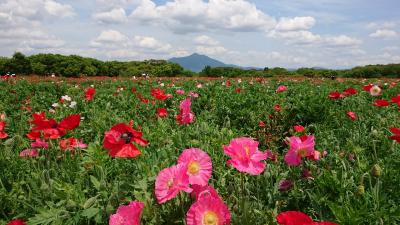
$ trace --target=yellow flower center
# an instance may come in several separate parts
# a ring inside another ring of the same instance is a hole
[[[307,150],[305,149],[300,149],[297,151],[297,155],[301,157],[306,157],[307,155]]]
[[[171,188],[173,185],[173,179],[172,178],[168,180],[167,184],[168,188]]]
[[[203,217],[202,224],[205,225],[217,225],[219,224],[218,217],[216,213],[211,211],[207,211],[204,215]]]
[[[247,157],[248,156],[250,155],[250,148],[247,146],[244,147]]]
[[[191,161],[188,166],[188,171],[191,175],[195,175],[199,173],[198,172],[200,171],[200,164],[196,161]]]

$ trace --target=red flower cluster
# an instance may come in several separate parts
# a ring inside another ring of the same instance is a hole
[[[390,131],[391,131],[393,135],[389,137],[391,139],[396,141],[400,143],[400,128],[396,128],[392,127],[391,129],[390,127]]]
[[[132,158],[137,156],[141,154],[139,150],[132,142],[136,143],[142,146],[148,145],[148,142],[142,138],[142,133],[132,128],[131,124],[127,125],[123,123],[120,123],[113,126],[109,131],[105,132],[105,137],[103,142],[103,146],[108,152],[111,157],[121,157]]]
[[[336,91],[334,92],[330,92],[328,96],[330,97],[328,98],[335,99],[344,98],[348,96],[353,95],[358,93],[356,89],[352,88],[348,88],[341,93]]]
[[[158,100],[164,101],[165,100],[172,97],[172,95],[168,94],[167,95],[164,91],[159,88],[153,88],[151,91],[151,95]]]
[[[28,139],[34,140],[38,138],[43,134],[45,139],[56,139],[66,134],[66,131],[74,129],[79,126],[80,122],[80,115],[78,114],[72,115],[67,117],[63,119],[58,123],[52,118],[46,120],[45,112],[38,113],[40,114],[34,113],[33,115],[33,119],[30,123],[35,125],[27,135]]]

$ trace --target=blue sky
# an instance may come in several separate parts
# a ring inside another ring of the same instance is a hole
[[[11,56],[16,50],[27,54],[46,53],[75,54],[107,60],[123,60],[166,59],[173,57],[185,56],[195,52],[209,56],[230,64],[236,64],[244,66],[273,67],[277,66],[289,68],[308,67],[347,68],[359,65],[374,64],[400,63],[400,2],[393,0],[374,1],[370,0],[296,0],[208,0],[78,0],[0,0],[0,56]]]

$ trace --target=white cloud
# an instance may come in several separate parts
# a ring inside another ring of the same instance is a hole
[[[208,46],[214,46],[219,44],[219,42],[206,35],[200,35],[202,36],[198,36],[194,39],[194,43],[196,44]]]
[[[44,7],[49,14],[53,16],[64,17],[71,17],[75,15],[73,8],[69,5],[65,4],[62,4],[52,0],[46,0],[44,3]]]
[[[132,42],[133,40],[133,46],[149,50],[155,51],[164,52],[168,51],[171,47],[171,46],[172,45],[163,43],[153,37],[143,36],[134,36]]]
[[[299,17],[289,18],[285,17],[281,18],[276,26],[276,29],[279,30],[283,31],[302,30],[307,30],[311,28],[315,25],[316,22],[314,18],[312,17],[306,16],[308,17]]]
[[[366,27],[368,29],[373,29],[371,30],[378,29],[392,29],[396,27],[399,23],[398,21],[385,21],[381,22],[372,22],[367,24]]]
[[[196,48],[196,52],[203,54],[210,55],[218,55],[223,54],[229,51],[225,48],[221,46],[197,46]]]
[[[398,34],[397,32],[393,30],[383,29],[379,29],[375,31],[376,32],[370,34],[369,36],[375,38],[381,38],[386,39],[395,38],[399,35]]]
[[[127,21],[127,16],[125,10],[122,8],[115,8],[110,11],[104,12],[95,13],[92,18],[102,23],[111,23],[109,24],[123,23]]]
[[[340,35],[336,36],[329,36],[325,38],[325,42],[327,45],[334,46],[356,46],[361,44],[362,42],[361,40],[347,36],[348,35]]]
[[[231,1],[227,0],[212,0],[205,2],[202,0],[179,0],[169,1],[163,5],[157,6],[152,0],[142,0],[141,4],[131,13],[130,17],[139,22],[150,23],[155,23],[166,27],[177,33],[186,33],[204,30],[217,30],[221,29],[225,30],[242,31],[256,31],[269,29],[275,26],[275,19],[258,10],[255,5],[249,2],[242,0]]]

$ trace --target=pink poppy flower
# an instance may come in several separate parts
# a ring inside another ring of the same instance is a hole
[[[200,199],[201,198],[209,196],[216,198],[218,198],[222,200],[215,189],[212,187],[208,185],[204,186],[198,185],[193,185],[190,187],[194,190],[191,193],[191,197],[196,201]]]
[[[267,125],[262,121],[259,122],[259,127],[262,128],[263,128]]]
[[[190,97],[197,98],[199,97],[199,94],[195,92],[191,92],[193,91],[189,92],[188,96]]]
[[[231,217],[228,207],[224,203],[224,202],[217,198],[213,198],[212,196],[206,196],[208,197],[201,198],[193,204],[190,208],[187,213],[186,220],[187,225],[229,225]]]
[[[207,185],[212,173],[212,163],[211,159],[208,154],[200,149],[195,148],[191,148],[183,151],[183,153],[179,156],[178,161],[179,164],[183,164],[187,165],[187,174],[189,177],[189,184]]]
[[[38,156],[39,152],[35,149],[26,149],[22,151],[21,151],[19,155],[19,156],[23,158],[26,157],[34,157]]]
[[[177,122],[180,124],[189,124],[193,122],[195,116],[194,115],[191,111],[190,106],[191,108],[191,100],[192,99],[188,98],[180,102],[180,115],[179,113],[176,117]]]
[[[357,120],[357,116],[355,112],[350,112],[352,111],[346,113],[346,114],[350,119],[354,121]]]
[[[258,142],[250,138],[242,137],[231,140],[230,144],[226,146],[226,145],[223,146],[224,150],[224,153],[231,157],[231,159],[227,161],[227,165],[233,165],[238,171],[248,173],[252,175],[257,175],[263,172],[265,168],[266,164],[259,161],[267,159],[268,154],[262,152],[258,150]]]
[[[275,106],[273,107],[276,112],[280,112],[281,110],[281,106],[279,104],[275,104],[277,105],[273,105]]]
[[[71,137],[71,138],[64,139],[59,141],[59,145],[62,150],[65,151],[74,151],[74,149],[79,148],[83,149],[87,148],[87,145],[83,143],[83,140],[79,140],[75,138]]]
[[[294,184],[293,183],[291,180],[284,179],[279,182],[278,190],[282,192],[282,191],[286,191],[292,188]]]
[[[282,85],[278,86],[278,88],[276,90],[277,93],[283,92],[287,90],[287,86],[283,85]]]
[[[369,91],[372,96],[377,96],[381,95],[382,90],[379,86],[375,85],[371,87]]]
[[[125,205],[119,206],[116,213],[111,215],[109,219],[109,225],[140,225],[140,219],[142,211],[144,207],[144,203],[143,202],[135,201],[131,201],[127,206]]]
[[[292,165],[297,166],[301,164],[301,159],[305,157],[308,157],[313,156],[315,150],[314,147],[315,145],[314,136],[305,136],[302,141],[302,139],[298,137],[294,136],[293,136],[289,138],[289,140],[290,148],[285,156],[285,160],[288,165]]]
[[[179,164],[168,168],[166,168],[160,171],[156,178],[155,187],[155,193],[158,203],[161,204],[173,198],[182,190],[189,193],[193,190],[189,186],[189,177],[187,174],[187,168],[184,164]]]
[[[46,150],[49,146],[47,142],[46,141],[39,138],[37,138],[34,143],[33,141],[31,144],[32,149],[33,148],[46,148]]]
[[[185,91],[181,89],[177,89],[179,90],[176,90],[176,93],[181,95],[185,94]]]

